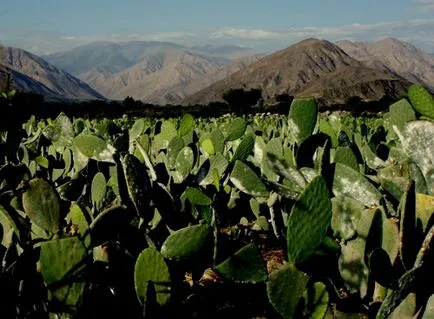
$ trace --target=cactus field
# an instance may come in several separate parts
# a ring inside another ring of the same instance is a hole
[[[31,119],[12,130],[0,133],[0,318],[7,318],[304,318],[434,318],[434,97],[421,85],[411,85],[407,98],[398,101],[379,117],[354,117],[331,112],[320,114],[315,99],[294,99],[287,115],[256,115],[197,118],[187,114],[179,118],[128,118],[93,120],[69,117],[62,113],[55,119]]]

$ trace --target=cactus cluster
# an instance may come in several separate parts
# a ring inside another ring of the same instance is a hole
[[[432,95],[420,85],[409,87],[408,97],[391,105],[387,113],[376,119],[319,114],[315,99],[294,99],[288,116],[203,119],[188,115],[173,119],[126,118],[111,120],[70,119],[62,113],[54,120],[30,120],[22,125],[19,139],[11,132],[0,132],[0,146],[8,152],[0,154],[0,291],[9,297],[0,301],[1,312],[7,316],[24,317],[31,311],[40,316],[65,318],[91,311],[93,303],[102,298],[109,312],[118,310],[126,317],[164,317],[177,308],[181,317],[193,309],[194,315],[203,318],[210,317],[228,302],[246,295],[257,316],[291,318],[333,318],[345,315],[362,317],[429,318],[434,313],[432,293],[434,186],[434,107]]]

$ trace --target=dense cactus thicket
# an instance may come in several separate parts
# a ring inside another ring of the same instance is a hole
[[[132,118],[89,120],[60,114],[57,118],[37,121],[33,118],[16,129],[0,133],[0,295],[1,318],[222,318],[430,318],[434,316],[434,255],[434,99],[422,86],[414,85],[409,88],[409,98],[395,102],[381,118],[359,118],[320,114],[314,99],[294,99],[288,116],[252,116],[203,119],[188,115],[167,119]]]

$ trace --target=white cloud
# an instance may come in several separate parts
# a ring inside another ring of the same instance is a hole
[[[210,34],[209,38],[221,38],[225,37],[230,38],[261,39],[284,38],[317,37],[322,36],[337,37],[348,36],[350,37],[369,32],[377,32],[387,30],[391,32],[394,30],[407,29],[411,29],[421,27],[434,27],[434,19],[413,19],[415,20],[388,22],[384,22],[369,24],[364,24],[356,23],[348,25],[333,27],[314,27],[310,26],[302,27],[292,27],[286,30],[278,31],[238,29],[228,28],[223,28]]]
[[[4,37],[0,38],[4,44],[23,48],[40,55],[67,50],[75,47],[93,42],[102,41],[122,42],[131,41],[166,41],[189,45],[218,44],[234,44],[243,45],[255,48],[260,51],[270,51],[286,47],[297,41],[312,37],[334,41],[344,39],[349,39],[355,41],[370,41],[388,37],[394,37],[405,40],[430,52],[434,52],[434,19],[412,19],[414,20],[381,22],[368,24],[364,23],[358,23],[336,26],[315,26],[291,27],[281,30],[272,30],[249,28],[222,27],[217,29],[199,30],[195,32],[186,32],[180,31],[143,34],[135,33],[100,34],[83,36],[71,34],[61,34],[54,32],[46,32],[31,30],[1,30]],[[434,4],[434,0],[419,0],[418,4]]]
[[[258,29],[244,29],[226,28],[222,28],[218,30],[213,32],[208,36],[211,38],[223,38],[227,37],[236,38],[259,39],[264,39],[273,38],[279,36],[279,33]]]
[[[416,6],[412,8],[408,9],[408,11],[416,13],[426,14],[427,13],[433,13],[434,11],[434,0],[415,0]]]

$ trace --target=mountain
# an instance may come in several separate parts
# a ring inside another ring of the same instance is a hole
[[[212,71],[196,76],[189,80],[155,91],[147,96],[147,100],[156,104],[176,104],[181,102],[186,97],[218,81],[229,77],[231,74],[236,72],[259,60],[264,55],[260,54],[255,54],[257,55],[248,56],[236,59],[228,64],[219,67]]]
[[[92,72],[97,72],[105,74],[113,74],[126,69],[134,65],[146,57],[162,53],[169,49],[179,49],[184,47],[174,43],[166,42],[146,41],[133,41],[127,43],[99,42],[92,43],[75,48],[68,51],[43,56],[47,61],[81,78],[85,74]]]
[[[252,49],[231,45],[209,45],[188,47],[168,42],[152,42],[136,41],[138,42],[115,43],[105,42],[93,43],[73,49],[69,51],[45,56],[48,61],[65,70],[72,73],[109,98],[121,100],[128,96],[150,103],[164,104],[169,103],[178,103],[183,98],[217,81],[247,65],[248,61],[256,61],[256,57],[240,58],[248,53],[252,54]]]
[[[351,57],[338,46],[328,41],[310,38],[297,43],[285,49],[269,55],[241,70],[184,99],[182,104],[208,103],[214,101],[221,101],[222,92],[231,88],[260,88],[265,102],[271,101],[276,95],[285,94],[296,96],[301,93],[304,95],[308,93],[317,97],[322,97],[326,93],[330,96],[326,103],[333,104],[341,103],[343,98],[359,95],[363,98],[379,99],[390,92],[401,92],[409,83],[400,76],[388,71],[368,68],[361,62]],[[326,85],[333,84],[333,93],[325,92]],[[373,83],[375,83],[375,94],[360,94],[374,89]]]
[[[154,92],[185,83],[196,77],[213,71],[224,63],[218,60],[195,53],[183,50],[175,49],[170,49],[165,52],[143,58],[141,61],[131,67],[114,74],[108,76],[102,81],[98,79],[98,81],[89,81],[95,88],[107,96],[113,99],[123,99],[128,96],[148,102],[156,103],[156,101],[149,98]]]
[[[50,98],[54,98],[58,97],[58,94],[40,82],[35,80],[28,76],[22,73],[16,71],[5,66],[0,64],[0,82],[6,80],[8,75],[11,75],[13,80],[13,86],[16,90],[24,92],[30,92],[38,94]]]
[[[396,73],[411,82],[419,83],[429,88],[434,89],[434,57],[406,42],[400,41],[394,38],[387,38],[373,43],[365,42],[338,41],[335,43],[352,57],[358,60],[368,67],[385,70]]]
[[[3,71],[5,72],[6,68],[12,71],[18,77],[17,82],[24,88],[30,89],[34,88],[36,92],[47,93],[49,97],[52,93],[62,97],[76,99],[105,99],[102,95],[93,89],[87,84],[68,73],[50,64],[41,58],[21,49],[9,47],[0,46],[0,63],[4,67]],[[47,89],[49,89],[50,94],[49,95]]]
[[[215,56],[223,57],[231,59],[234,59],[254,54],[254,50],[252,48],[234,45],[212,45],[208,44],[206,45],[191,46],[190,50],[204,54]]]

